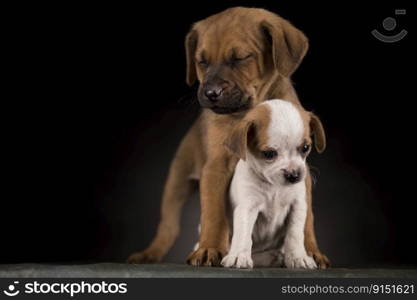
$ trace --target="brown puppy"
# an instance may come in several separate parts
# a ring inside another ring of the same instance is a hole
[[[200,84],[198,94],[200,105],[204,108],[201,114],[182,141],[172,162],[162,199],[161,219],[156,236],[148,248],[142,252],[134,253],[129,257],[128,262],[133,263],[157,262],[161,260],[173,244],[180,230],[179,226],[182,206],[189,197],[193,189],[192,180],[200,180],[201,221],[200,248],[190,254],[187,261],[193,265],[218,265],[229,248],[229,233],[225,210],[227,192],[238,158],[228,152],[223,145],[225,140],[238,120],[244,117],[248,110],[261,101],[278,98],[300,104],[289,78],[301,62],[308,48],[308,41],[304,34],[279,16],[262,9],[236,7],[228,9],[195,24],[186,37],[187,69],[186,81],[191,86],[197,79]],[[305,230],[305,245],[308,255],[313,256],[319,268],[326,268],[329,264],[327,257],[321,254],[315,238],[311,200],[311,177],[306,178],[308,194],[308,209]]]

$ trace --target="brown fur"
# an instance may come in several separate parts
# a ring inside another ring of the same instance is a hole
[[[241,159],[246,160],[246,155],[247,147],[249,147],[255,155],[260,151],[255,151],[255,149],[267,150],[268,143],[267,136],[267,131],[270,123],[271,113],[267,106],[257,106],[249,112],[243,120],[239,122],[228,136],[224,144],[229,151]]]
[[[322,124],[318,116],[311,112],[307,111],[300,105],[296,105],[296,106],[300,113],[303,120],[305,130],[304,133],[304,138],[307,143],[311,145],[311,137],[315,138],[314,139],[314,144],[316,149],[318,153],[322,153],[326,147],[326,141],[325,132]]]
[[[262,101],[275,98],[285,99],[299,105],[297,96],[291,84],[289,77],[300,63],[308,48],[308,42],[303,33],[294,27],[287,21],[272,13],[262,9],[244,8],[237,7],[229,9],[196,23],[186,37],[187,73],[186,81],[191,86],[197,79],[201,85],[207,81],[205,67],[197,63],[203,58],[218,66],[217,73],[233,84],[224,84],[226,92],[237,86],[250,96],[248,105],[253,106]],[[227,221],[225,207],[228,188],[238,157],[234,155],[223,146],[237,122],[243,118],[248,110],[227,114],[217,114],[207,108],[203,112],[184,138],[171,165],[163,196],[161,210],[161,220],[155,237],[150,246],[142,252],[134,253],[129,257],[128,262],[133,263],[156,262],[160,261],[173,244],[179,232],[179,224],[182,206],[189,197],[192,190],[191,179],[200,178],[201,230],[199,248],[188,256],[188,262],[193,265],[218,265],[229,248],[229,227]],[[315,237],[312,216],[310,192],[309,209],[306,227],[306,248],[309,254],[314,256],[320,266],[327,266],[329,260],[319,252]],[[223,62],[233,55],[243,57],[253,54],[234,69],[225,67]]]

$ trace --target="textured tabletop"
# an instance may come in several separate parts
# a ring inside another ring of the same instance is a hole
[[[187,265],[177,264],[160,264],[134,265],[111,263],[101,263],[97,264],[68,265],[46,264],[24,264],[0,265],[0,277],[14,278],[19,277],[56,278],[67,277],[80,278],[99,277],[106,278],[111,277],[116,278],[233,278],[231,277],[240,278],[246,277],[259,278],[304,278],[308,277],[321,278],[417,278],[417,269],[385,268],[359,269],[346,269],[340,268],[325,270],[292,270],[281,268],[260,268],[249,270],[244,270],[208,267],[192,267]]]

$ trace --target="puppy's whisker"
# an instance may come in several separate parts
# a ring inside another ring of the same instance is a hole
[[[197,91],[198,90],[194,89],[193,90],[187,93],[181,97],[177,100],[177,106],[181,108],[184,108],[186,112],[187,111],[192,110],[193,107],[195,107],[195,105],[198,105]]]
[[[177,100],[177,104],[181,106],[184,105],[189,104],[197,99],[196,91],[192,91],[184,95]]]

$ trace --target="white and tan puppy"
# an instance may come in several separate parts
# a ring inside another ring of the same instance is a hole
[[[233,229],[231,248],[228,254],[222,261],[222,265],[226,267],[249,268],[256,266],[284,266],[290,268],[305,268],[312,269],[317,267],[313,258],[307,255],[304,244],[304,229],[307,211],[307,187],[306,176],[308,169],[306,158],[310,151],[313,136],[317,151],[322,152],[325,147],[325,134],[321,123],[317,116],[305,110],[301,107],[284,100],[270,100],[256,106],[236,127],[225,145],[234,153],[240,157],[230,187],[230,195]]]

